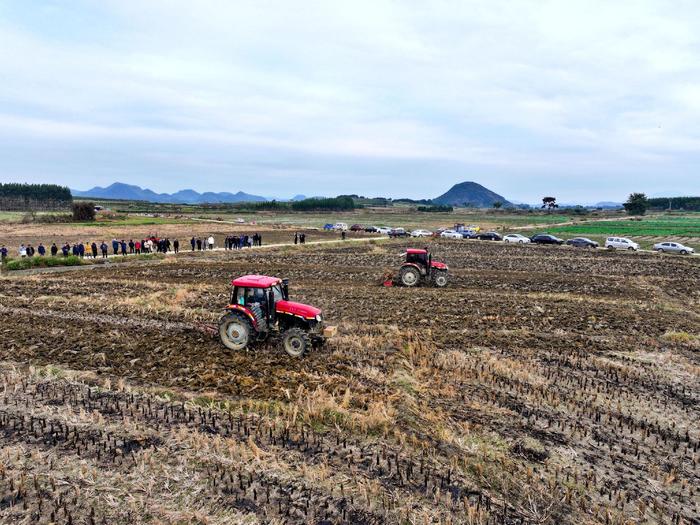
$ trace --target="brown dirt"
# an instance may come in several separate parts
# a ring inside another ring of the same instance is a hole
[[[406,241],[377,244],[284,248],[267,252],[198,254],[142,264],[0,280],[0,359],[31,366],[57,366],[87,374],[87,378],[40,378],[30,371],[5,369],[6,387],[0,410],[16,427],[1,437],[7,451],[78,459],[124,485],[115,501],[126,501],[137,485],[131,474],[139,467],[156,480],[190,470],[194,494],[182,510],[160,485],[139,500],[145,507],[161,502],[145,522],[224,522],[231,520],[307,522],[600,523],[696,523],[700,518],[700,428],[700,263],[697,259],[476,243],[433,242],[433,254],[449,263],[452,278],[448,288],[386,288],[375,285],[385,269],[398,266]],[[293,298],[321,306],[328,321],[339,326],[339,337],[303,360],[290,360],[273,341],[244,353],[229,352],[197,326],[217,320],[227,299],[229,279],[242,273],[262,273],[290,277]],[[61,421],[78,412],[102,414],[68,441],[45,437],[47,423],[18,423],[21,413],[46,419],[48,407],[61,407]],[[10,502],[20,476],[66,476],[66,486],[81,485],[76,473],[26,466],[26,461],[7,456],[2,498]],[[0,519],[20,520],[37,509],[41,489],[30,489],[18,500],[0,507]],[[108,500],[93,492],[68,509],[78,523]],[[98,518],[127,524],[139,512],[112,503]],[[104,450],[123,461],[97,457],[91,435],[107,428]],[[101,402],[85,398],[89,384],[105,389]],[[234,452],[225,458],[213,449],[224,445]],[[162,473],[153,466],[153,453],[162,459]],[[126,413],[134,426],[118,428]],[[61,496],[56,491],[44,499],[55,503]],[[201,455],[190,451],[193,443],[202,444]],[[114,448],[137,447],[125,456]],[[208,403],[204,416],[194,408]],[[128,385],[115,390],[104,383]],[[135,401],[123,392],[138,392]]]

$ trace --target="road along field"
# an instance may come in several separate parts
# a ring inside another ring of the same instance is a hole
[[[451,281],[446,289],[379,287],[383,271],[399,266],[406,240],[340,246],[302,246],[239,253],[211,252],[81,271],[11,277],[0,280],[0,358],[4,387],[0,395],[0,522],[79,523],[571,523],[698,523],[700,516],[700,259],[465,242],[431,242],[434,257],[450,264]],[[339,325],[339,336],[302,360],[290,359],[274,342],[238,354],[225,349],[199,326],[217,320],[228,299],[230,278],[249,272],[289,277],[291,298],[320,306],[329,323]]]

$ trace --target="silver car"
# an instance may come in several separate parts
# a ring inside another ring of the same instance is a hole
[[[654,251],[661,253],[679,253],[683,255],[690,254],[694,254],[694,249],[681,244],[681,243],[669,241],[663,241],[665,242],[658,243],[653,246]]]

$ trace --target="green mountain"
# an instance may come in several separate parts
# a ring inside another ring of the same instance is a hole
[[[433,204],[458,206],[481,207],[486,207],[491,208],[495,202],[501,202],[504,207],[512,204],[505,198],[477,183],[468,181],[456,184],[452,188],[442,195],[432,200]]]

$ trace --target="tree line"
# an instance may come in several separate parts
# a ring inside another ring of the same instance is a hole
[[[647,199],[648,205],[650,209],[659,210],[665,210],[669,209],[673,210],[696,211],[700,211],[700,197],[688,197],[656,198],[651,198]]]
[[[237,206],[238,209],[254,211],[338,211],[343,211],[352,210],[358,207],[350,196],[340,196],[333,198],[308,198],[300,201],[284,202],[274,200],[262,202],[243,203]]]
[[[68,187],[52,184],[1,183],[0,184],[0,209],[11,211],[58,210],[63,210],[69,208],[72,202],[72,196]]]

